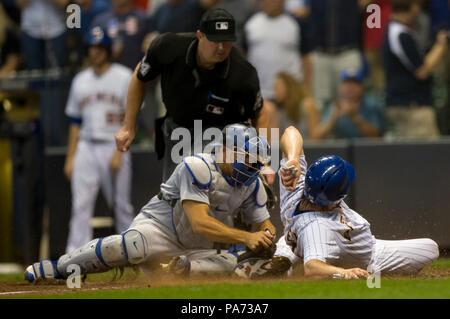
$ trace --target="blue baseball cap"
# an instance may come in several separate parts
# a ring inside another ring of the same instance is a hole
[[[106,29],[103,28],[99,26],[94,26],[96,27],[91,28],[85,39],[85,44],[89,46],[92,45],[97,45],[102,46],[111,47],[112,43],[111,39],[108,35]]]
[[[359,69],[346,69],[341,72],[341,81],[353,80],[362,83],[363,81],[365,76],[363,70]]]

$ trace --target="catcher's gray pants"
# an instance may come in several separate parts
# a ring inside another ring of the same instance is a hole
[[[129,229],[135,229],[142,233],[148,244],[148,252],[146,260],[140,266],[154,266],[159,263],[167,263],[172,257],[184,255],[188,257],[191,261],[191,270],[195,272],[232,272],[237,260],[236,256],[225,251],[222,251],[221,254],[217,254],[217,250],[213,249],[186,249],[178,242],[175,234],[170,229],[166,229],[156,221],[147,217],[140,213],[134,220]]]

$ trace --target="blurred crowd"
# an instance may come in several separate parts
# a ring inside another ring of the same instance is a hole
[[[448,48],[450,21],[449,0],[167,0],[0,0],[0,77],[13,77],[21,71],[59,69],[72,75],[89,65],[83,43],[87,31],[94,26],[104,27],[113,40],[112,57],[114,61],[133,69],[142,58],[151,42],[157,35],[166,32],[193,32],[197,30],[200,17],[205,10],[215,7],[225,8],[235,17],[238,29],[238,39],[235,44],[257,69],[265,104],[264,110],[271,120],[271,126],[283,128],[293,124],[309,139],[369,137],[433,137],[450,134],[450,56]],[[153,87],[147,97],[141,121],[147,135],[152,137],[152,121],[163,108],[157,88]],[[81,10],[80,28],[67,28],[67,22],[74,20],[73,11],[67,9],[70,4],[77,4]]]

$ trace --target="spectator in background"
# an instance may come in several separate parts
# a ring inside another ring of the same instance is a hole
[[[22,10],[21,21],[22,35],[21,33],[22,54],[25,65],[28,69],[43,69],[48,68],[63,67],[65,63],[67,44],[66,42],[67,38],[65,15],[65,9],[69,2],[68,0],[17,0],[16,4]]]
[[[381,136],[383,129],[383,113],[379,102],[375,99],[364,95],[364,90],[363,83],[364,77],[362,71],[344,70],[341,74],[341,81],[339,87],[339,95],[331,107],[327,107],[322,117],[322,121],[318,131],[318,137],[323,138],[348,138],[371,137],[377,137]]]
[[[1,3],[0,4],[0,77],[8,76],[14,73],[18,69],[20,62],[20,42],[17,35],[11,27],[12,23],[6,14]]]
[[[383,53],[386,72],[386,103],[387,107],[386,114],[390,124],[388,135],[402,137],[435,137],[439,135],[435,111],[432,105],[432,97],[431,74],[440,61],[447,53],[448,42],[446,31],[439,32],[435,43],[429,52],[425,56],[421,53],[412,28],[416,21],[420,11],[420,6],[417,1],[405,0],[392,0],[392,15],[384,41]]]
[[[110,10],[111,10],[111,2],[108,0],[74,0],[74,3],[80,6],[81,10],[81,28],[77,29],[84,35],[82,36],[85,37],[90,29],[93,22],[97,16]],[[86,41],[83,37],[82,41]],[[81,44],[85,42],[81,42]]]
[[[310,13],[310,9],[309,6],[310,0],[286,0],[285,7],[285,11],[286,11],[301,19],[304,19],[308,17]]]
[[[362,24],[363,32],[363,41],[362,45],[364,54],[370,69],[369,87],[374,89],[377,93],[381,93],[383,91],[385,83],[384,82],[385,77],[382,58],[382,48],[383,38],[389,19],[391,12],[391,0],[370,0],[366,1],[366,5],[375,4],[380,7],[380,18],[381,28],[369,28],[366,22]],[[372,13],[366,11],[364,20],[366,21]]]
[[[244,41],[243,48],[247,53],[249,62],[257,69],[260,80],[262,94],[265,99],[273,99],[274,95],[273,90],[273,86],[276,75],[283,71],[287,72],[294,76],[298,81],[303,82],[309,89],[311,69],[311,59],[310,61],[308,38],[305,32],[306,26],[302,24],[291,15],[284,13],[285,0],[264,0],[263,5],[264,10],[252,16],[247,22],[244,27]]]
[[[149,31],[148,26],[148,21],[144,12],[133,7],[132,0],[111,0],[113,9],[96,17],[92,23],[91,27],[99,26],[107,30],[108,35],[113,39],[112,54],[112,60],[130,68],[134,69],[136,65],[142,57],[143,52],[142,45],[144,38]]]
[[[158,9],[160,5],[166,2],[168,0],[149,0],[147,5],[146,10],[147,15],[152,15]]]
[[[431,31],[435,33],[442,29],[450,29],[450,2],[447,0],[429,0],[429,5],[428,9],[430,17]]]
[[[132,2],[134,7],[140,10],[145,11],[146,11],[153,0],[133,0]]]
[[[440,128],[441,134],[446,135],[450,135],[450,54],[447,54],[441,61],[433,73],[433,92],[434,106],[437,112],[438,123]],[[431,34],[429,35],[429,39],[435,39],[437,33],[441,30],[450,30],[450,1],[446,0],[430,0],[428,6],[428,10],[430,17]]]
[[[167,0],[158,7],[152,16],[150,22],[150,27],[151,29],[160,33],[170,32],[174,33],[187,32],[195,32],[198,28],[199,22],[202,15],[206,10],[213,7],[219,0]]]
[[[313,99],[304,85],[299,82],[291,75],[285,72],[280,72],[276,77],[274,83],[274,102],[266,100],[264,106],[269,117],[270,121],[269,127],[278,127],[283,132],[287,127],[292,126],[296,127],[302,134],[305,138],[312,139],[317,139],[317,130],[320,116]]]
[[[14,25],[19,26],[20,26],[21,11],[17,4],[16,5],[17,0],[0,0],[0,1],[3,6],[4,11]]]
[[[215,7],[218,8],[222,8],[226,10],[232,14],[235,18],[236,24],[236,41],[234,45],[242,50],[243,38],[243,32],[244,26],[246,22],[255,11],[254,0],[219,0]]]
[[[346,69],[361,69],[362,65],[361,56],[359,49],[361,8],[358,0],[315,0],[310,2],[311,35],[312,43],[314,50],[312,55],[313,73],[313,95],[320,109],[325,105],[334,100],[337,96],[338,85],[340,81],[340,73]]]

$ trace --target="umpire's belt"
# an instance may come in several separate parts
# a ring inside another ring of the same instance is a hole
[[[157,197],[159,200],[163,200],[167,202],[171,207],[174,207],[175,206],[177,201],[178,201],[178,199],[174,199],[170,200],[164,199],[163,195],[160,191],[157,196]]]

